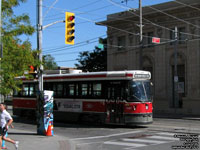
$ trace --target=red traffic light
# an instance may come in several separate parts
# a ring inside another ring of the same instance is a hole
[[[75,16],[69,16],[68,20],[71,21],[73,21],[75,18]]]

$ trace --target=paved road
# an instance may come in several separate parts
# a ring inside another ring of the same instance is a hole
[[[197,133],[200,134],[200,120],[176,119],[155,119],[154,123],[150,125],[139,127],[114,126],[96,125],[92,124],[62,123],[55,123],[55,129],[54,127],[55,136],[51,138],[47,138],[36,135],[36,125],[34,125],[32,121],[26,121],[22,119],[18,119],[14,124],[17,131],[17,134],[13,131],[10,135],[10,137],[16,138],[22,141],[23,140],[24,144],[20,150],[30,149],[31,144],[30,140],[33,139],[35,144],[40,145],[40,139],[44,142],[49,145],[50,149],[65,150],[162,150],[171,150],[173,146],[183,146],[183,141],[180,141],[180,138],[175,138],[176,135],[186,136],[186,135],[190,136]],[[45,150],[49,147],[40,147],[41,150]],[[30,143],[29,147],[27,147],[26,143]],[[24,134],[21,134],[21,131],[24,131]],[[25,138],[28,137],[29,139]],[[20,136],[23,135],[23,137]]]
[[[9,137],[20,140],[20,150],[33,150],[37,149],[44,150],[172,150],[172,146],[184,146],[183,143],[185,142],[191,146],[192,142],[186,142],[186,140],[178,138],[177,136],[188,137],[185,139],[190,140],[194,134],[198,136],[196,139],[197,141],[195,146],[199,146],[200,124],[200,119],[198,118],[166,119],[168,118],[155,118],[154,123],[149,125],[137,127],[123,126],[101,125],[89,124],[67,123],[54,123],[54,129],[55,137],[50,137],[38,136],[36,133],[36,125],[33,121],[29,119],[25,119],[14,117],[15,122],[14,123],[15,129],[10,129]],[[10,150],[14,149],[13,145],[7,144]],[[197,150],[197,147],[192,148]],[[195,140],[195,138],[192,139]]]

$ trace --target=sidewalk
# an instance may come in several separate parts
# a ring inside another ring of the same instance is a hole
[[[51,136],[41,136],[36,134],[38,133],[29,131],[16,129],[9,129],[8,136],[9,137],[15,140],[19,141],[19,149],[17,150],[71,150],[71,146],[67,137],[57,136],[59,135]],[[8,142],[6,142],[6,147],[10,150],[15,150],[15,149],[14,145]]]
[[[178,119],[189,120],[200,121],[200,116],[189,115],[185,116],[187,115],[173,114],[174,115],[170,114],[161,114],[163,115],[159,114],[154,114],[153,117],[156,118],[161,118],[166,119],[164,118],[171,119]]]

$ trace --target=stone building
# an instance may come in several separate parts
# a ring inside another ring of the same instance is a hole
[[[154,84],[154,112],[158,114],[169,114],[192,115],[200,115],[200,0],[180,0],[177,2],[169,2],[156,5],[143,7],[143,56],[142,54],[143,69],[146,70],[151,71],[152,75],[152,81]],[[128,11],[108,15],[107,20],[97,23],[99,25],[107,26],[107,40],[108,46],[107,48],[108,52],[107,54],[108,70],[132,70],[139,69],[139,52],[140,48],[139,41],[139,11],[131,9]],[[173,94],[174,88],[174,60],[176,60],[174,56],[175,48],[177,46],[177,63],[178,85],[178,100],[176,104]],[[152,37],[159,37],[161,42],[160,44],[156,44],[152,43]],[[175,33],[175,26],[178,30],[177,44],[174,41]]]

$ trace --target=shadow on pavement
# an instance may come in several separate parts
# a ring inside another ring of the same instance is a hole
[[[33,135],[38,136],[37,133],[29,133],[17,132],[9,132],[9,135]]]

